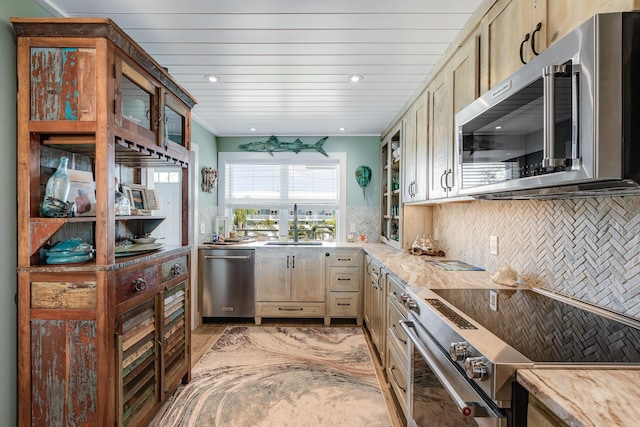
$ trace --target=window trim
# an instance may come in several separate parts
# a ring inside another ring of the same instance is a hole
[[[343,152],[328,152],[329,159],[333,161],[337,160],[339,165],[339,209],[336,221],[336,241],[346,241],[346,210],[347,188],[346,178],[347,160],[347,153]],[[317,153],[294,153],[285,152],[283,153],[273,153],[276,161],[281,161],[285,163],[321,163],[326,160],[323,156],[319,158]],[[265,160],[265,153],[229,152],[218,152],[218,170],[225,171],[227,161],[231,160]],[[226,184],[226,177],[224,171],[218,175],[218,210],[228,217],[229,213],[226,204],[226,196],[225,192]],[[298,203],[299,209],[304,209],[306,205]],[[289,208],[293,209],[293,205]]]

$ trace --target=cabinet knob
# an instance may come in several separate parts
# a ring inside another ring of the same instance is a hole
[[[142,278],[138,278],[133,281],[132,280],[131,286],[134,290],[136,292],[142,291],[146,288],[147,284],[146,280]]]
[[[182,274],[182,267],[180,264],[176,263],[171,267],[170,272],[175,276]]]

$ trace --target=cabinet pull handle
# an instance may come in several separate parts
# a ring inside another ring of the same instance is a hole
[[[443,184],[446,175],[447,173],[446,168],[443,172],[443,173],[440,178],[440,184],[442,189],[446,191],[447,189],[444,183]]]
[[[348,262],[351,261],[351,258],[339,258],[336,260],[340,261],[344,261]]]
[[[136,293],[145,289],[147,285],[147,282],[142,278],[137,278],[131,283],[131,287],[133,288]]]
[[[338,306],[349,306],[352,304],[348,303],[337,303]]]
[[[179,264],[177,263],[173,265],[170,270],[172,275],[175,276],[182,274],[182,266]]]
[[[301,307],[297,308],[287,308],[279,307],[278,309],[281,311],[302,311],[305,309]]]
[[[390,371],[392,379],[397,386],[401,389],[403,393],[406,393],[406,388],[402,387],[399,383],[394,372],[396,368],[395,365],[392,365],[391,369],[390,367]]]
[[[398,334],[396,328],[396,324],[394,323],[392,323],[392,327],[391,331],[395,338],[397,339],[406,345],[407,344],[407,340],[402,339]]]
[[[292,268],[296,269],[295,268],[295,256],[292,256]]]
[[[524,58],[524,44],[528,41],[530,36],[528,32],[525,37],[521,43],[519,51],[520,59],[523,65],[527,63]]]
[[[446,190],[448,191],[452,191],[452,185],[454,184],[449,185],[449,177],[450,175],[452,177],[451,181],[453,181],[453,178],[452,169],[449,169],[446,173],[446,180],[445,178]]]
[[[289,268],[289,258],[291,257],[287,256],[286,267],[287,268]]]
[[[341,281],[349,281],[352,279],[348,278],[339,278],[336,280]]]
[[[536,26],[534,30],[531,34],[531,50],[535,56],[539,56],[539,52],[536,51],[535,46],[535,34],[541,30],[541,22],[539,22]]]

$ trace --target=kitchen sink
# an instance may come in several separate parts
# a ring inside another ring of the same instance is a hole
[[[266,245],[281,246],[322,246],[322,241],[297,241],[299,242],[291,241],[270,241],[264,244]]]

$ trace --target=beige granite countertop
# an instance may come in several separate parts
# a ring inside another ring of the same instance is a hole
[[[429,259],[448,259],[425,256],[416,256],[396,250],[386,245],[372,243],[362,245],[365,251],[386,266],[388,270],[410,285],[431,288],[480,288],[484,289],[509,288],[495,283],[490,280],[491,271],[446,271],[428,262]]]
[[[517,380],[521,384],[553,413],[570,426],[576,426],[610,427],[640,425],[640,394],[638,384],[640,384],[640,370],[625,370],[575,369],[541,369],[523,369],[517,371]]]

